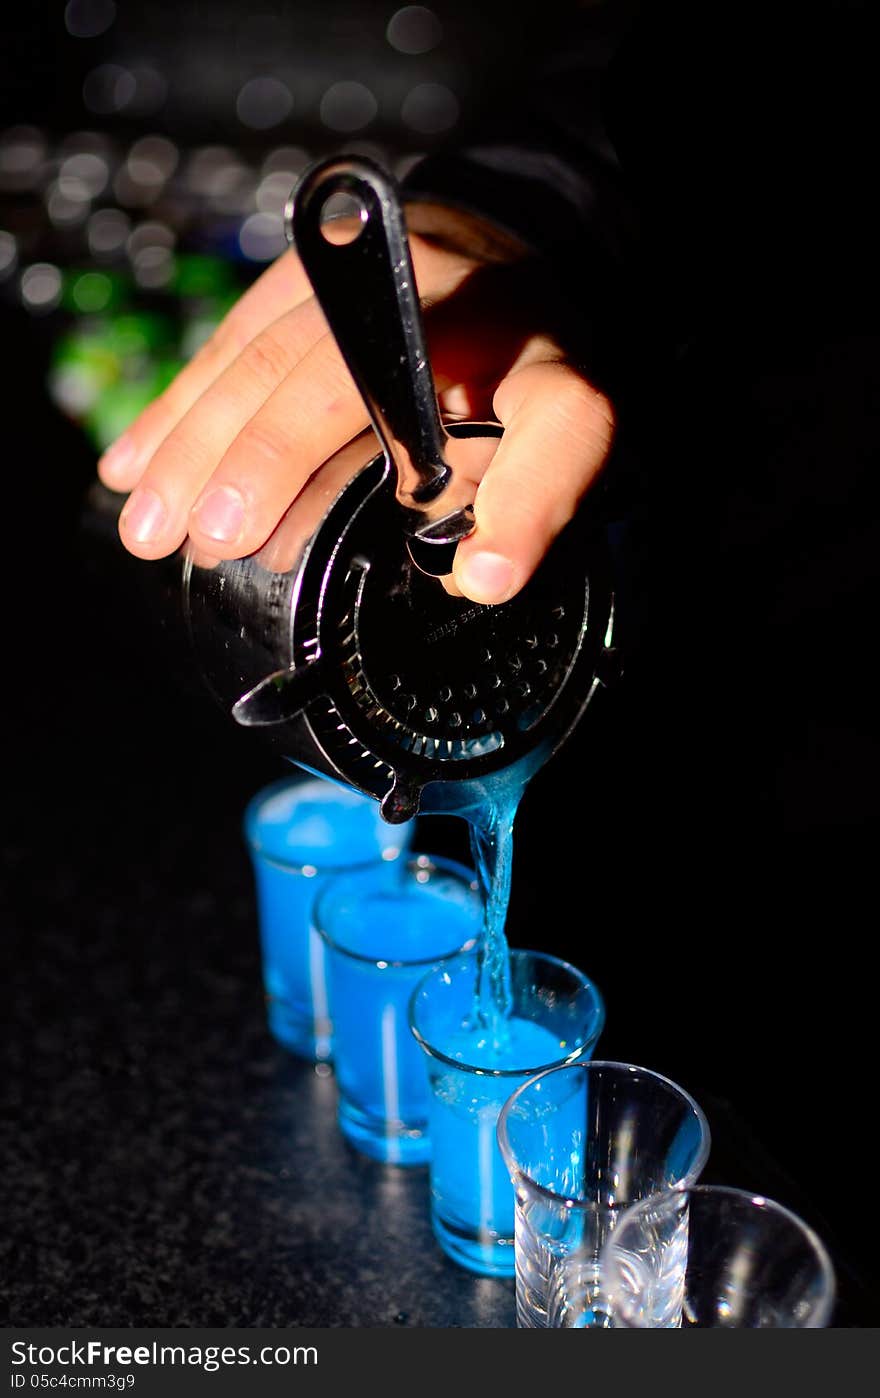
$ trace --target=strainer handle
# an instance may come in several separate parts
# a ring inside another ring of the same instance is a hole
[[[311,168],[299,182],[287,211],[289,232],[340,351],[362,397],[386,455],[397,471],[397,499],[405,511],[404,528],[421,545],[420,557],[434,545],[452,545],[473,530],[472,486],[464,480],[459,494],[446,455],[447,434],[441,422],[399,194],[394,179],[373,162],[361,157],[334,157]],[[354,231],[351,241],[329,241],[325,233],[331,197],[348,195],[358,222],[337,226],[339,239]]]

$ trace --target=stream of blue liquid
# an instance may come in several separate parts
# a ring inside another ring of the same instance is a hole
[[[485,1031],[490,1044],[501,1054],[509,1042],[508,1020],[512,1010],[512,996],[508,947],[505,929],[511,889],[513,849],[513,826],[522,789],[507,791],[502,788],[501,798],[481,811],[482,821],[470,824],[471,849],[484,901],[484,921],[473,1015],[473,1029]]]
[[[498,1061],[490,1065],[498,1068],[518,1066],[508,1060],[511,1049],[509,1023],[513,1007],[509,951],[505,930],[511,891],[515,819],[526,785],[540,763],[536,757],[532,762],[496,773],[471,790],[454,811],[469,823],[471,849],[484,903],[484,918],[472,1015],[462,1028],[474,1032],[475,1040],[484,1043],[483,1052],[496,1053]]]
[[[464,1009],[459,1029],[434,1047],[463,1066],[460,1071],[437,1060],[430,1065],[432,1163],[431,1168],[432,1214],[436,1236],[446,1252],[462,1265],[484,1274],[513,1275],[514,1198],[512,1188],[494,1132],[503,1101],[531,1072],[559,1061],[566,1054],[558,1037],[542,1024],[513,1011],[531,1009],[521,987],[514,997],[505,927],[511,891],[514,820],[527,783],[541,762],[537,754],[529,764],[507,769],[457,795],[454,812],[469,822],[473,857],[484,900],[484,920],[472,1003]]]

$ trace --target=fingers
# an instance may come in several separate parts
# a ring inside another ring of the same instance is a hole
[[[528,580],[552,542],[577,509],[579,501],[600,470],[610,448],[613,432],[613,415],[608,402],[566,363],[545,361],[517,369],[502,382],[494,397],[495,410],[506,431],[478,488],[475,500],[476,531],[456,550],[453,578],[456,587],[475,602],[498,604],[515,595]]]
[[[98,466],[100,478],[112,490],[130,491],[141,478],[154,453],[202,395],[237,358],[250,341],[287,312],[311,300],[311,286],[299,259],[292,249],[280,257],[239,300],[207,342],[163,394],[145,409],[131,426],[104,454]],[[416,237],[411,245],[418,288],[432,298],[447,296],[466,276],[474,263],[462,255],[439,252]]]
[[[288,253],[266,272],[229,314],[210,342],[157,401],[149,407],[103,458],[98,469],[105,483],[115,489],[133,491],[120,518],[120,535],[130,551],[144,558],[161,558],[178,547],[189,531],[195,545],[210,548],[217,557],[241,556],[262,544],[321,458],[314,455],[323,446],[329,456],[366,425],[366,417],[336,350],[329,341],[313,359],[308,355],[327,335],[327,328],[297,257]],[[467,276],[472,264],[461,255],[440,253],[416,240],[413,252],[419,284],[431,298],[444,298]],[[276,400],[268,402],[285,378],[306,361],[303,371]],[[293,309],[279,316],[279,304],[292,304]]]
[[[310,349],[292,373],[288,374],[235,438],[194,506],[189,519],[189,534],[196,543],[209,543],[220,557],[241,557],[261,546],[314,471],[368,425],[367,411],[329,332]],[[217,513],[221,525],[230,500],[242,502],[237,532],[217,526]]]
[[[244,353],[254,367],[248,392],[240,359],[222,376],[160,448],[120,516],[120,532],[125,546],[142,558],[158,558],[176,549],[188,532],[194,544],[221,558],[244,556],[261,546],[312,473],[367,424],[366,410],[328,331],[292,365],[285,362],[290,349],[276,338],[274,351],[266,353],[271,338],[266,332]],[[263,390],[274,379],[274,389]]]
[[[286,253],[242,298],[207,346],[102,459],[100,476],[115,489],[134,489],[119,522],[124,544],[141,558],[159,558],[176,549],[189,532],[194,545],[218,558],[243,556],[262,546],[313,472],[367,425],[365,410],[313,297],[298,258]],[[523,586],[600,468],[609,449],[613,427],[609,404],[572,369],[559,361],[559,349],[544,336],[511,331],[503,315],[481,317],[482,333],[470,334],[467,296],[448,300],[471,277],[475,263],[412,241],[419,291],[432,307],[432,359],[444,405],[473,415],[503,374],[493,405],[507,431],[476,492],[476,532],[458,548],[451,586],[478,602],[497,603],[513,595]],[[483,313],[486,282],[470,291]]]
[[[278,386],[326,332],[326,326],[314,300],[309,300],[258,334],[202,394],[169,433],[153,455],[120,516],[120,534],[128,549],[142,557],[157,558],[175,549],[185,536],[192,507],[233,441]],[[234,525],[235,498],[225,496],[226,524],[220,520],[222,494],[214,503],[214,523],[206,516],[203,532],[211,529],[217,538]]]
[[[104,483],[113,490],[128,491],[136,484],[156,449],[200,396],[236,358],[248,343],[284,312],[300,305],[311,296],[311,289],[298,258],[291,251],[283,255],[250,287],[224,319],[211,338],[198,352],[163,394],[155,400],[105,453],[98,465],[99,474]]]
[[[253,324],[268,311],[266,292],[279,284],[265,276],[260,297],[252,297],[243,316],[230,315],[210,354],[210,364],[194,361],[169,390],[129,429],[127,447],[137,455],[136,485],[120,517],[120,534],[127,548],[141,558],[156,559],[176,550],[189,532],[194,545],[220,557],[244,556],[263,544],[313,470],[367,425],[367,415],[313,296],[248,338]],[[442,256],[423,248],[415,249],[417,266],[432,295],[444,297],[467,275],[468,265],[461,257]],[[107,455],[100,471],[119,488],[119,457]],[[297,277],[286,288],[298,294]]]

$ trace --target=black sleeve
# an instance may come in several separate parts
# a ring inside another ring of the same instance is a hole
[[[600,282],[618,295],[642,278],[641,297],[669,346],[682,345],[712,321],[835,313],[844,287],[852,304],[876,281],[872,272],[877,233],[873,170],[878,128],[875,78],[876,6],[871,0],[825,0],[813,6],[766,5],[766,0],[726,0],[699,6],[675,0],[653,5],[627,0],[603,0],[561,10],[550,3],[542,26],[534,16],[519,62],[509,65],[504,55],[505,22],[498,21],[499,60],[512,70],[456,144],[420,162],[404,181],[407,196],[457,205],[488,216],[552,261],[571,301],[585,303]]]
[[[491,105],[480,112],[455,146],[427,157],[408,174],[404,185],[407,195],[454,205],[488,217],[540,253],[555,254],[586,241],[596,254],[611,263],[624,261],[635,234],[634,208],[604,122],[603,98],[613,57],[634,19],[634,5],[608,1],[553,18],[540,36],[542,47],[514,61],[508,83],[492,90]],[[499,34],[499,54],[504,54],[503,36]]]

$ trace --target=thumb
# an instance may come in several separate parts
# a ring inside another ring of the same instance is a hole
[[[613,412],[608,401],[568,364],[545,361],[517,369],[501,383],[494,397],[494,409],[506,430],[477,491],[475,501],[475,530],[456,550],[453,574],[456,587],[477,603],[496,604],[508,600],[524,586],[559,532],[572,517],[583,495],[598,474],[608,454],[614,430]]]

